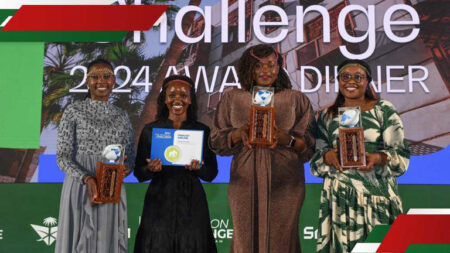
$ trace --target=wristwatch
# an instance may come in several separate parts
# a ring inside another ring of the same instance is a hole
[[[293,148],[295,146],[296,140],[294,136],[291,136],[291,139],[288,145],[288,147]]]

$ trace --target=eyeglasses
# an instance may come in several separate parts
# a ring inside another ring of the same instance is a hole
[[[260,62],[256,63],[255,68],[255,70],[259,71],[263,69],[265,67],[270,71],[276,69],[277,65],[278,66],[277,62],[273,62],[269,61],[270,62]]]
[[[113,78],[114,76],[114,75],[109,73],[105,73],[103,74],[94,74],[88,75],[88,77],[95,81],[97,81],[101,78],[99,77],[103,77],[104,80],[109,80]]]
[[[365,75],[360,74],[356,74],[352,75],[348,73],[343,73],[341,74],[340,75],[340,79],[345,82],[347,82],[351,80],[352,79],[356,82],[358,83],[362,81],[364,79],[368,77]]]

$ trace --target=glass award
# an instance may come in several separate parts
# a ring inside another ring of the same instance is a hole
[[[360,107],[338,107],[339,123],[339,145],[340,163],[343,168],[352,168],[361,167],[366,165],[365,149],[364,142],[364,130],[362,126],[361,117],[361,112]]]
[[[123,146],[119,144],[113,144],[105,147],[103,151],[101,156],[101,160],[97,164],[96,174],[97,184],[97,196],[98,196],[95,200],[100,202],[115,203],[119,203],[120,199],[121,186],[125,175],[125,167],[124,162],[125,154],[125,150]]]
[[[275,92],[273,87],[268,87],[254,86],[252,92],[252,103],[250,111],[250,118],[249,141],[250,144],[254,144],[258,146],[269,146],[273,144],[275,116],[274,113],[274,96]]]

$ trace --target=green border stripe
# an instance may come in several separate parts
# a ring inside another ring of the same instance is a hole
[[[0,41],[7,42],[26,42],[24,41],[33,42],[121,42],[125,36],[128,31],[5,31],[0,31]]]
[[[376,225],[370,233],[366,240],[365,239],[365,243],[381,243],[391,226],[392,225]]]
[[[426,252],[435,253],[449,253],[450,251],[450,244],[411,244],[409,246],[405,252],[406,253],[422,253]]]

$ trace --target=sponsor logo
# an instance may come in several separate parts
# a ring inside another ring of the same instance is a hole
[[[216,243],[223,243],[225,239],[226,240],[230,240],[232,238],[233,234],[233,230],[231,226],[230,221],[229,219],[212,219],[210,223]]]
[[[57,219],[52,217],[48,217],[43,220],[43,226],[32,224],[30,224],[31,226],[39,236],[41,238],[36,241],[42,241],[48,246],[52,245],[55,240],[56,240],[57,232]]]
[[[311,226],[306,226],[308,227],[304,227],[303,234],[304,234],[303,238],[306,240],[316,239],[317,241],[318,237],[318,230]]]

